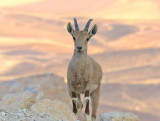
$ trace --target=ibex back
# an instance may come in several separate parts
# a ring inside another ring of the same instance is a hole
[[[99,104],[100,88],[102,76],[102,70],[100,65],[92,58],[87,55],[87,53],[88,43],[92,36],[96,34],[98,28],[96,24],[95,24],[89,32],[88,31],[89,26],[92,19],[89,20],[86,25],[83,31],[80,31],[76,20],[74,17],[75,29],[75,31],[73,28],[71,24],[72,23],[68,23],[67,28],[68,32],[70,33],[73,38],[74,42],[74,53],[72,58],[68,67],[67,75],[67,79],[68,89],[70,96],[72,99],[73,107],[73,111],[77,117],[79,115],[83,107],[83,105],[80,98],[80,94],[84,94],[84,98],[85,116],[87,121],[95,121],[96,119],[96,114],[98,107]],[[90,119],[89,102],[89,97],[91,97],[92,107],[92,112],[91,117]]]

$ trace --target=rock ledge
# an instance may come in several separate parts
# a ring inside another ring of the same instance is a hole
[[[17,92],[19,93],[8,94],[4,96],[0,104],[0,121],[76,121],[76,118],[72,111],[67,104],[61,101],[53,100],[49,99],[45,99],[39,100],[36,102],[36,98],[35,95],[29,92]]]

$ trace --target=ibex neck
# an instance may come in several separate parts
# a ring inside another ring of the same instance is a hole
[[[82,76],[84,71],[86,70],[88,63],[88,58],[87,53],[82,52],[84,53],[82,53],[74,52],[73,58],[74,62],[74,66],[77,76],[78,79]]]
[[[81,52],[83,53],[75,52],[74,51],[73,59],[75,60],[79,60],[81,62],[87,61],[87,52]]]

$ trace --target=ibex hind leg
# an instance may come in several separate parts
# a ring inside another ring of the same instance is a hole
[[[100,86],[98,86],[96,90],[94,90],[91,94],[91,98],[92,108],[92,112],[91,119],[92,121],[96,121],[96,115],[99,104],[100,90]]]

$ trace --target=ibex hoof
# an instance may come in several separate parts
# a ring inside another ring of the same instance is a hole
[[[92,116],[92,120],[90,121],[96,121],[96,118]]]
[[[91,121],[91,119],[90,115],[85,114],[86,121]]]
[[[82,111],[82,109],[78,109],[78,111],[76,115],[76,117],[78,117]]]

